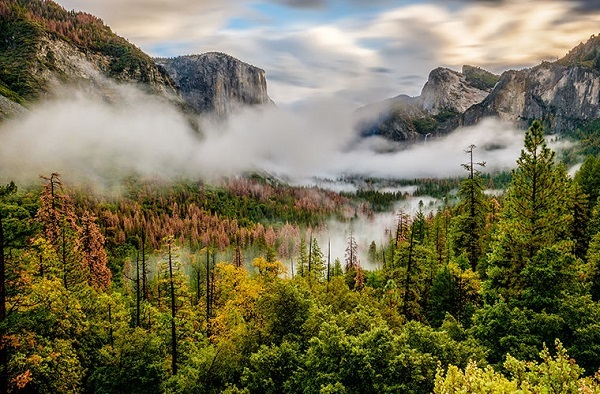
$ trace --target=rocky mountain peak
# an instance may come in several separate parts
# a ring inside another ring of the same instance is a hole
[[[174,58],[163,58],[155,59],[156,63],[163,68],[175,82],[183,97],[190,106],[203,113],[209,112],[221,117],[225,116],[240,106],[247,105],[259,105],[272,103],[267,93],[266,79],[264,70],[241,61],[229,55],[218,52],[210,52],[202,54],[182,56]]]
[[[491,89],[483,76],[494,75],[484,70],[469,66],[463,66],[463,73],[444,68],[437,68],[431,71],[427,82],[424,86],[419,99],[424,110],[431,115],[437,115],[445,111],[461,113],[473,105],[480,102],[485,99]]]
[[[565,66],[583,66],[600,70],[600,36],[592,35],[588,41],[582,42],[567,53],[563,58],[559,59],[556,63]]]
[[[498,80],[498,76],[475,66],[463,66],[462,72],[440,67],[431,71],[427,81],[423,88],[420,97],[410,97],[401,95],[378,104],[368,106],[358,111],[362,132],[364,136],[379,135],[396,141],[415,141],[424,140],[426,135],[437,135],[446,133],[458,127],[460,122],[460,115],[469,108],[485,99]]]

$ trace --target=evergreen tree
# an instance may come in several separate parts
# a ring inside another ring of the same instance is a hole
[[[321,280],[325,274],[326,268],[326,262],[323,254],[316,238],[312,238],[311,259],[311,275],[315,277],[317,280]]]
[[[343,276],[343,271],[341,261],[338,257],[334,261],[334,262],[332,270],[331,277],[334,277]]]
[[[375,241],[372,241],[369,246],[368,253],[368,257],[369,263],[374,264],[376,264],[378,259],[377,258],[377,247]]]
[[[350,288],[360,290],[364,283],[364,276],[358,254],[358,245],[352,232],[351,232],[348,238],[348,243],[345,252],[345,278],[346,282]]]
[[[307,242],[303,236],[300,241],[299,250],[299,255],[297,263],[297,275],[303,277],[307,275],[308,271],[308,267],[309,259]]]
[[[571,211],[572,201],[571,185],[563,167],[554,164],[554,152],[548,148],[544,138],[542,124],[538,121],[534,121],[525,136],[525,146],[517,162],[518,166],[513,172],[513,178],[506,195],[504,205],[498,224],[498,229],[492,244],[492,252],[489,256],[489,267],[488,272],[491,288],[509,298],[520,294],[526,284],[522,272],[533,260],[537,253],[546,248],[560,244],[565,253],[570,253],[573,244],[569,239],[570,227],[572,219]]]
[[[485,231],[487,207],[487,200],[484,193],[483,184],[480,173],[475,167],[477,166],[484,167],[486,162],[474,162],[473,153],[476,145],[470,145],[465,152],[469,155],[470,159],[469,163],[461,165],[467,170],[469,174],[468,178],[462,181],[460,186],[459,193],[460,201],[457,208],[458,212],[456,219],[456,229],[454,243],[457,255],[464,254],[466,255],[473,271],[475,271],[478,263],[483,254],[483,240],[485,235]]]
[[[583,194],[587,195],[588,199],[588,207],[590,212],[595,205],[600,195],[600,158],[589,155],[585,160],[575,175],[574,180],[581,187]]]
[[[347,272],[351,270],[356,270],[359,264],[358,253],[358,246],[356,241],[352,232],[351,232],[348,238],[348,242],[347,246],[345,250],[345,271]]]

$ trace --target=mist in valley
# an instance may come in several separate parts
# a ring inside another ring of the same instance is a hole
[[[277,107],[245,108],[220,121],[209,118],[197,118],[201,135],[192,127],[189,119],[166,100],[145,93],[131,86],[105,81],[112,90],[111,101],[87,90],[61,88],[52,99],[38,103],[22,116],[7,122],[0,129],[0,177],[3,183],[14,180],[19,184],[34,184],[39,182],[39,175],[59,172],[67,183],[82,183],[101,193],[118,194],[122,180],[130,175],[144,179],[201,179],[208,182],[218,182],[223,178],[255,172],[267,173],[296,186],[314,186],[339,192],[353,192],[359,187],[344,180],[353,176],[392,179],[443,178],[465,175],[461,164],[469,159],[463,150],[471,144],[478,145],[475,154],[477,161],[487,161],[486,172],[513,169],[522,145],[523,132],[493,119],[485,120],[475,127],[461,129],[444,138],[430,139],[403,149],[393,147],[395,143],[376,137],[361,139],[357,130],[355,110],[345,102],[329,100],[294,109]],[[343,261],[349,234],[353,232],[359,247],[360,260],[366,265],[368,245],[373,241],[380,246],[390,237],[399,210],[414,214],[420,200],[424,200],[426,209],[435,210],[440,203],[429,197],[418,197],[399,202],[392,210],[368,218],[358,215],[351,223],[331,221],[316,236],[325,254],[330,241],[332,262],[336,257]],[[370,185],[383,191],[414,192],[415,186],[404,188]]]
[[[485,120],[475,127],[460,129],[446,137],[415,144],[408,149],[393,149],[394,143],[373,137],[361,139],[355,125],[355,110],[342,101],[329,100],[294,109],[271,107],[241,109],[224,121],[215,121],[208,118],[198,119],[202,136],[192,129],[188,118],[166,100],[141,92],[133,87],[111,83],[118,99],[112,102],[80,89],[63,89],[55,98],[35,104],[21,117],[5,122],[0,128],[0,178],[23,182],[35,181],[40,174],[59,172],[64,178],[87,182],[102,188],[114,186],[126,175],[167,178],[182,177],[210,180],[251,172],[263,171],[297,184],[315,183],[315,178],[334,179],[354,175],[369,177],[404,179],[458,176],[464,171],[460,164],[467,160],[464,150],[468,145],[475,144],[477,161],[487,161],[486,171],[506,170],[513,167],[522,145],[523,132],[493,119]]]

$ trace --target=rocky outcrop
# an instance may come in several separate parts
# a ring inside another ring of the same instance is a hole
[[[16,116],[26,111],[24,107],[16,103],[1,95],[0,96],[0,122],[5,119],[8,119]]]
[[[560,133],[573,130],[594,119],[600,118],[600,72],[596,69],[579,65],[567,66],[557,62],[546,62],[533,68],[517,71],[509,71],[504,73],[495,88],[484,101],[468,109],[464,114],[462,122],[465,125],[473,125],[486,116],[494,116],[506,121],[514,122],[523,127],[527,127],[533,120],[538,119],[542,120],[550,132]]]
[[[6,99],[25,106],[39,99],[51,97],[56,93],[54,86],[74,85],[87,88],[89,92],[111,99],[117,99],[119,89],[106,81],[134,84],[147,91],[177,101],[177,92],[173,82],[164,71],[157,67],[149,56],[123,38],[116,35],[100,19],[88,14],[65,10],[53,1],[33,0],[26,2],[6,0],[0,10],[0,94]],[[8,110],[1,113],[0,117],[7,116]]]
[[[155,60],[158,65],[165,69],[168,74],[175,82],[184,100],[199,112],[204,113],[211,113],[221,117],[230,113],[240,106],[268,104],[272,103],[267,94],[265,71],[261,69],[243,62],[231,56],[221,53],[212,52],[199,55],[184,56],[168,59],[161,58]]]
[[[460,73],[446,68],[437,68],[430,73],[427,81],[422,90],[419,100],[423,109],[430,115],[437,115],[445,111],[462,113],[473,105],[480,102],[486,98],[491,88],[485,89],[473,85],[473,79],[469,79],[464,72]]]
[[[62,84],[87,84],[99,89],[101,94],[111,97],[111,92],[106,91],[105,77],[123,83],[131,83],[151,93],[162,95],[166,97],[173,97],[177,96],[175,85],[166,72],[158,67],[152,62],[137,62],[130,64],[125,64],[121,67],[114,64],[120,59],[91,51],[83,51],[78,47],[68,42],[46,34],[41,37],[37,46],[36,55],[38,60],[29,72],[39,82],[42,87],[50,87],[54,83],[58,82]]]
[[[415,141],[424,140],[428,135],[435,136],[446,133],[458,127],[461,120],[460,115],[473,105],[480,102],[486,98],[499,77],[477,67],[463,66],[463,73],[445,68],[436,68],[430,73],[419,97],[411,97],[403,95],[361,109],[357,112],[359,119],[359,127],[363,136],[378,135],[395,141]]]

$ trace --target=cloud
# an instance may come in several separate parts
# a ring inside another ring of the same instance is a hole
[[[62,92],[57,98],[39,104],[21,118],[4,124],[0,129],[0,177],[20,181],[36,179],[38,175],[59,172],[72,179],[86,179],[101,185],[112,185],[131,172],[144,176],[208,178],[240,174],[249,171],[265,171],[290,179],[310,179],[314,177],[336,178],[348,174],[409,179],[417,177],[453,176],[461,173],[461,165],[466,159],[462,149],[471,144],[478,144],[477,159],[487,161],[489,170],[512,168],[522,143],[522,135],[506,125],[490,120],[476,127],[460,130],[443,139],[429,140],[410,149],[389,153],[380,153],[372,147],[375,140],[358,140],[354,122],[354,113],[343,101],[321,100],[297,109],[281,109],[273,107],[249,108],[233,115],[223,124],[205,120],[202,126],[204,134],[201,138],[191,128],[187,119],[168,103],[130,87],[106,82],[112,90],[114,104],[79,90]],[[390,145],[387,141],[377,143]]]
[[[307,9],[324,9],[327,5],[327,1],[323,0],[273,0],[270,2],[294,8]]]

